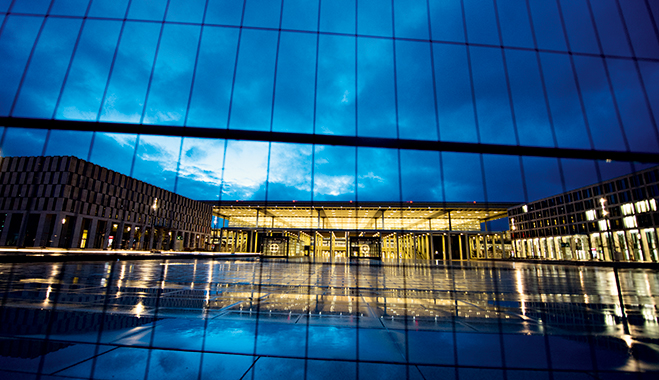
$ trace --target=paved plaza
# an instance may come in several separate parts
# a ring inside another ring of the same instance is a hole
[[[0,378],[13,379],[344,379],[359,378],[398,379],[524,379],[582,379],[655,378],[659,369],[659,329],[657,305],[659,275],[652,269],[492,262],[442,262],[402,265],[365,261],[332,264],[274,260],[201,258],[187,259],[92,262],[0,263],[0,293],[3,299],[0,329]]]

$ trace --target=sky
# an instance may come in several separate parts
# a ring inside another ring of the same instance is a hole
[[[513,0],[464,0],[464,18],[461,1],[413,0],[386,2],[371,0],[333,0],[319,1],[297,0],[248,0],[244,1],[206,0],[135,1],[119,0],[17,0],[10,11],[10,0],[0,0],[0,116],[200,127],[533,146],[647,152],[659,152],[656,121],[659,114],[659,6],[656,2],[605,0],[567,0],[531,1]],[[1,155],[73,155],[194,199],[297,200],[527,202],[647,167],[639,164],[444,152],[433,152],[119,134],[2,128]]]

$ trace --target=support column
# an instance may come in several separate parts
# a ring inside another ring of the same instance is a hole
[[[7,240],[10,223],[13,215],[12,213],[7,213],[7,216],[4,223],[5,226],[0,237],[0,246],[2,246],[6,245],[6,240]]]
[[[413,243],[411,235],[407,234],[404,239],[405,256],[409,259],[411,255],[411,252],[413,248]]]
[[[506,258],[505,243],[505,236],[506,236],[504,232],[502,232],[501,239],[501,258],[504,259]]]
[[[447,254],[449,262],[450,261],[452,261],[452,234],[449,229],[449,232],[447,236],[448,254]]]
[[[335,236],[333,232],[333,230],[330,234],[330,261],[331,263],[334,262],[334,240]]]
[[[103,249],[107,249],[112,247],[108,247],[110,233],[112,226],[112,221],[108,219],[105,222],[106,225],[104,237],[100,248]],[[56,223],[57,225],[57,220]]]
[[[124,222],[120,222],[119,221],[117,230],[116,235],[114,238],[114,246],[119,248],[119,249],[123,248],[121,246],[123,238]]]
[[[24,247],[25,245],[25,240],[27,231],[27,227],[29,222],[29,218],[30,214],[29,209],[29,204],[27,208],[28,210],[29,211],[24,211],[20,213],[23,215],[19,229],[18,238],[16,244],[19,247]]]
[[[400,254],[400,247],[399,240],[400,238],[398,232],[395,232],[394,234],[396,254],[396,262],[399,263],[400,263],[401,259]]]
[[[429,249],[428,235],[424,234],[423,234],[421,238],[422,242],[422,259],[424,260],[428,258],[429,257],[428,253]]]
[[[88,244],[85,246],[88,248],[97,248],[93,246],[96,238],[96,232],[98,220],[92,217],[88,233],[88,239],[87,237]]]
[[[135,245],[137,249],[142,250],[144,249],[143,245],[144,239],[145,228],[141,225],[137,226],[135,226],[136,232],[139,231],[139,237],[137,240]]]
[[[461,261],[464,260],[463,252],[463,248],[464,244],[463,245],[462,237],[465,235],[460,234],[456,236],[458,236],[459,248],[459,256]]]
[[[149,229],[148,238],[148,242],[144,243],[146,244],[145,250],[149,250],[153,249],[154,237],[154,228],[152,225]],[[145,228],[145,233],[146,231],[146,226]]]
[[[55,218],[53,233],[52,238],[52,247],[59,247],[60,239],[61,239],[62,227],[63,225],[61,221],[64,216],[63,215],[58,213]]]
[[[136,227],[131,225],[130,227],[128,245],[127,249],[131,250],[133,249],[133,245],[135,234],[135,229]]]
[[[81,233],[83,220],[84,218],[80,214],[76,219],[72,236],[71,247],[69,248],[79,248],[80,246]]]
[[[428,255],[428,261],[433,261],[435,258],[435,236],[431,231],[430,236],[430,255]]]
[[[430,262],[432,262],[435,257],[434,242],[434,236],[432,232],[429,233],[430,247],[430,252],[428,256],[429,263]]]
[[[218,252],[224,252],[224,228],[220,228],[220,232],[219,230],[218,235],[220,238],[220,248]]]
[[[449,260],[452,260],[452,226],[451,215],[451,211],[449,210],[447,214],[448,214],[448,223],[449,227],[448,240],[448,254]]]
[[[34,247],[39,247],[45,244],[42,243],[43,239],[43,231],[46,218],[46,215],[44,212],[40,213],[39,220],[35,234],[35,240]]]
[[[418,237],[414,235],[410,235],[410,237],[412,245],[412,250],[413,260],[414,264],[416,264],[417,256],[417,249],[418,245],[417,243]]]
[[[483,240],[484,244],[484,248],[485,258],[489,258],[489,251],[490,243],[488,238],[491,237],[487,234],[487,230]],[[494,257],[494,247],[493,249],[493,259]]]

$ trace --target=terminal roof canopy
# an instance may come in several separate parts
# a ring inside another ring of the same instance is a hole
[[[232,202],[209,202],[214,204],[213,215],[228,220],[228,227],[251,228],[259,228],[333,230],[392,230],[425,231],[431,230],[444,231],[477,231],[481,229],[481,223],[507,217],[507,209],[516,205],[512,203],[419,203],[351,202],[280,202],[234,201]]]

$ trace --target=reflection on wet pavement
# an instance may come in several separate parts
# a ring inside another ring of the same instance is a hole
[[[132,261],[22,264],[0,264],[0,291],[3,298],[0,319],[0,378],[194,378],[352,378],[376,376],[383,378],[523,378],[530,376],[548,378],[606,378],[655,376],[659,368],[659,325],[657,316],[658,272],[647,269],[622,269],[518,263],[448,263],[437,265],[373,265],[367,262],[337,265],[301,262],[205,259],[201,260]]]

